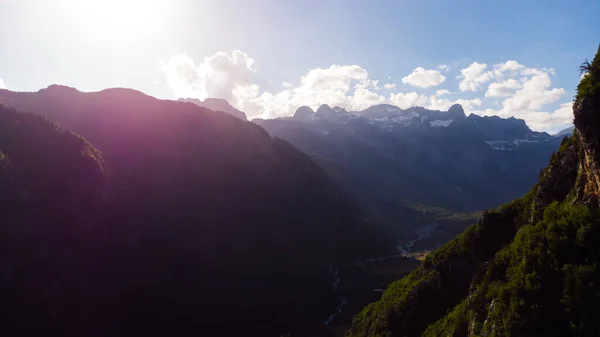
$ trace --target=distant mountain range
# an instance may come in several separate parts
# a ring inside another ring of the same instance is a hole
[[[554,134],[554,136],[561,137],[559,136],[571,135],[576,127],[572,126],[567,128],[566,128]]]
[[[188,102],[193,103],[199,106],[215,111],[219,111],[227,113],[242,120],[246,121],[247,119],[245,113],[241,111],[236,109],[223,99],[212,98],[208,98],[202,101],[198,99],[194,98],[181,98],[177,101],[184,102]]]
[[[347,111],[341,108],[322,105],[315,111],[307,107],[300,107],[293,116],[267,120],[255,119],[254,122],[263,127],[273,136],[284,139],[311,156],[348,189],[358,196],[366,206],[385,221],[406,228],[415,217],[414,210],[440,207],[456,212],[469,212],[499,205],[525,193],[536,180],[539,172],[547,163],[550,156],[558,147],[561,139],[542,132],[532,131],[523,120],[513,118],[483,117],[472,114],[467,117],[462,107],[456,104],[447,111],[430,110],[420,107],[401,109],[395,106],[384,104],[372,106],[362,111]]]

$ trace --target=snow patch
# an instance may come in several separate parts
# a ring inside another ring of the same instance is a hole
[[[372,118],[372,120],[379,122],[388,122],[388,116],[383,116],[385,117],[377,118]]]
[[[505,146],[500,147],[490,146],[490,148],[494,150],[505,151],[512,151],[514,150],[508,147],[503,147]]]
[[[525,138],[527,139],[516,139],[512,141],[512,144],[517,145],[521,144],[522,143],[534,143],[538,141],[533,141],[528,139],[528,137]]]
[[[487,144],[491,146],[493,146],[499,144],[507,144],[510,142],[508,141],[499,140],[496,140],[492,141],[483,141]]]
[[[429,123],[431,127],[447,127],[453,123],[451,122],[455,121],[452,119],[448,119],[450,120],[435,120]]]

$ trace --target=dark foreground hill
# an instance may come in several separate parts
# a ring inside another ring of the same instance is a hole
[[[573,111],[575,130],[571,136],[563,140],[559,150],[552,157],[548,166],[540,173],[538,181],[529,193],[495,210],[485,212],[477,223],[462,234],[427,257],[423,264],[406,277],[390,285],[379,301],[372,303],[355,317],[348,336],[596,336],[600,333],[600,322],[597,318],[600,307],[600,212],[599,208],[600,192],[600,48],[592,64],[584,63],[582,70],[588,73],[579,84]]]
[[[0,197],[2,210],[0,226],[0,335],[117,336],[274,336],[291,331],[318,329],[338,304],[332,272],[337,263],[387,253],[393,247],[376,224],[368,221],[355,201],[335,185],[318,165],[285,141],[271,138],[263,129],[251,123],[188,103],[158,100],[132,90],[112,89],[87,94],[68,87],[52,86],[34,93],[17,93],[0,89],[0,101],[22,111],[0,107]]]

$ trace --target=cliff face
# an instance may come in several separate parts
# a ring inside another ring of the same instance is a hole
[[[553,155],[547,168],[541,171],[538,182],[525,196],[495,210],[484,212],[479,222],[464,233],[430,255],[422,265],[405,278],[389,286],[381,300],[370,305],[355,317],[349,336],[594,336],[600,333],[600,325],[595,316],[600,308],[600,253],[597,248],[600,244],[600,214],[598,207],[600,190],[600,49],[594,61],[586,66],[587,75],[582,80],[574,106],[574,122],[576,129],[572,136],[564,139],[558,152]]]

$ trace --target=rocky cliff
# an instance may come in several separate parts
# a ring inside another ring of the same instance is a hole
[[[431,254],[422,265],[405,278],[389,286],[379,301],[371,304],[355,317],[348,336],[594,336],[600,333],[600,324],[595,316],[600,308],[600,253],[597,248],[600,244],[600,213],[598,209],[600,186],[599,154],[600,124],[600,48],[593,62],[583,67],[587,74],[581,81],[573,110],[576,129],[570,137],[563,139],[559,150],[551,156],[549,165],[540,172],[538,183],[525,196],[495,210],[484,212],[480,220],[461,235]]]

